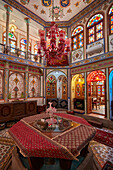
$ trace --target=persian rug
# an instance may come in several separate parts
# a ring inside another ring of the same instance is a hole
[[[10,139],[6,138],[2,137],[4,138],[0,137],[0,169],[3,170],[3,169],[8,167],[11,161],[12,153],[13,150],[15,146],[14,142]]]

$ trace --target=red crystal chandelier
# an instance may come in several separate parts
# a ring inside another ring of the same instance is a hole
[[[56,59],[61,60],[63,56],[67,56],[69,54],[70,50],[70,45],[71,39],[69,38],[65,39],[66,33],[64,30],[59,30],[58,26],[54,21],[54,14],[53,12],[52,19],[53,21],[51,22],[49,30],[48,27],[46,33],[47,31],[46,38],[47,36],[49,40],[50,38],[50,43],[49,47],[47,47],[47,43],[45,39],[45,31],[43,30],[39,30],[40,42],[37,42],[38,48],[38,55],[41,57],[45,57],[47,61],[50,61],[48,62],[54,65]],[[58,46],[56,45],[57,43],[57,39],[59,36]]]

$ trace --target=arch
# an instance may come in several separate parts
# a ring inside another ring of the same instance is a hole
[[[106,77],[104,72],[100,70],[95,70],[97,71],[92,71],[87,77],[87,104],[88,102],[87,108],[87,112],[89,113],[93,112],[94,113],[96,112],[104,115],[106,117],[107,115],[105,107],[106,107],[105,101],[106,95],[106,91],[105,93],[106,87]],[[101,111],[100,109],[101,107]],[[96,111],[95,110],[96,108]]]
[[[3,99],[3,74],[0,70],[0,99]]]
[[[109,78],[109,94],[110,108],[110,119],[112,119],[113,117],[113,109],[112,111],[113,107],[112,105],[113,95],[113,69],[110,73]]]
[[[73,30],[72,33],[72,37],[73,36],[83,31],[83,29],[84,29],[82,25],[78,25],[80,26],[76,26]]]

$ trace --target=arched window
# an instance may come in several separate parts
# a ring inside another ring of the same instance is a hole
[[[76,27],[72,33],[72,50],[75,50],[79,48],[83,47],[83,27],[81,26],[77,26],[79,27]]]
[[[9,45],[11,48],[11,52],[14,53],[15,53],[15,49],[17,46],[17,39],[15,35],[14,34],[14,33],[9,32],[8,36],[9,40]],[[4,32],[3,35],[3,43],[6,44],[6,32]]]
[[[36,43],[34,46],[34,54],[37,55],[38,49],[38,45]]]
[[[87,44],[89,44],[103,38],[104,37],[103,28],[103,15],[101,14],[97,14],[92,17],[91,18],[88,23],[87,26]]]
[[[25,56],[25,54],[27,46],[27,40],[25,39],[21,39],[20,42],[20,48],[22,52],[21,53],[22,56]],[[31,44],[29,42],[29,52],[31,52]]]
[[[113,34],[113,5],[112,5],[109,11],[109,34]]]

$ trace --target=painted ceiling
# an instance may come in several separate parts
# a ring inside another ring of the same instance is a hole
[[[95,0],[54,0],[54,2],[52,5],[52,0],[16,0],[16,1],[29,10],[45,21],[48,22],[52,21],[52,14],[54,11],[54,20],[57,21],[68,21],[76,15],[82,10],[84,9],[94,1]]]

